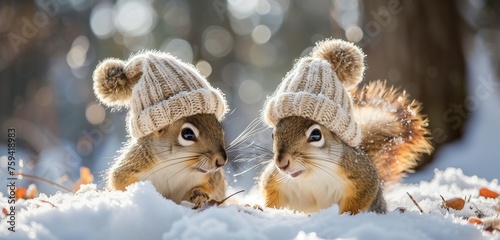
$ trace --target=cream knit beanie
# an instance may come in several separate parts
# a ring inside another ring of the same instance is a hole
[[[220,121],[228,110],[227,104],[221,91],[212,87],[206,79],[190,64],[185,63],[167,53],[152,51],[145,51],[132,56],[126,61],[112,58],[104,60],[96,68],[93,75],[93,88],[98,99],[107,106],[118,107],[124,106],[130,109],[127,119],[127,129],[133,138],[140,138],[160,129],[184,117],[196,114],[214,114]]]
[[[299,116],[311,119],[323,125],[342,139],[347,144],[354,147],[359,145],[361,141],[361,130],[354,118],[352,98],[347,90],[355,87],[362,79],[364,70],[364,65],[363,61],[364,55],[360,49],[351,43],[336,39],[330,39],[317,43],[310,56],[299,59],[292,70],[288,72],[272,96],[266,100],[262,113],[265,123],[273,127],[283,118],[291,116]]]

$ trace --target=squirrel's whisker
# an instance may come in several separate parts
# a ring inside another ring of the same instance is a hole
[[[186,169],[198,163],[194,162],[189,164],[188,165],[176,172],[168,178],[162,183],[162,185],[166,184],[168,181],[179,173],[184,171]]]
[[[161,166],[161,167],[152,172],[145,176],[145,178],[149,178],[152,175],[158,172],[166,169],[175,165],[191,161],[196,161],[196,159],[192,157],[183,157],[181,158],[174,159],[170,159],[167,161],[163,161],[156,165],[157,167]],[[160,165],[164,165],[167,164],[166,166],[162,166]],[[175,163],[172,163],[173,162]],[[169,163],[171,164],[168,164]]]
[[[261,125],[261,120],[258,118],[256,118],[244,129],[242,133],[241,133],[231,142],[227,148],[228,151],[231,150],[239,145],[243,143],[251,137],[267,129],[267,127],[263,125]]]
[[[261,166],[266,164],[270,161],[273,161],[271,160],[267,160],[269,161],[260,162],[251,166],[251,167],[239,173],[237,173],[233,175],[234,177],[239,176],[246,173],[247,172]]]

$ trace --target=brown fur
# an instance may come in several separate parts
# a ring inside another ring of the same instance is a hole
[[[374,81],[359,89],[352,91],[355,117],[362,130],[363,137],[361,145],[361,149],[366,152],[375,164],[382,179],[386,184],[399,181],[405,174],[418,164],[418,161],[421,154],[431,152],[433,148],[429,141],[430,131],[427,129],[428,121],[425,115],[421,114],[422,106],[420,102],[409,99],[407,94],[391,87],[387,88],[385,82],[379,81]]]
[[[158,191],[165,197],[173,200],[178,203],[183,200],[199,203],[211,199],[222,200],[225,196],[226,182],[222,169],[215,167],[215,161],[223,159],[224,165],[227,160],[224,144],[222,128],[214,114],[197,114],[179,120],[159,131],[134,141],[132,140],[123,147],[118,158],[109,171],[107,187],[112,190],[125,190],[125,187],[139,180],[151,180],[154,174],[167,180],[158,182],[152,181]],[[177,139],[185,122],[190,123],[199,130],[199,136],[192,146],[181,146]],[[177,186],[172,189],[165,190],[165,182],[180,172],[185,175]],[[203,173],[201,184],[188,188],[188,183]],[[183,161],[176,162],[175,155],[181,153],[190,153],[189,157]],[[202,158],[208,169],[206,174],[192,169],[202,166]],[[171,167],[178,167],[180,171],[171,172]],[[172,199],[174,195],[183,196],[179,199]],[[146,174],[149,170],[153,173]],[[153,171],[155,167],[159,169]]]
[[[120,154],[113,166],[109,171],[107,179],[107,188],[111,190],[119,190],[124,191],[125,187],[137,181],[138,179],[137,173],[151,169],[156,163],[156,159],[152,156],[151,143],[151,136],[147,136],[136,141],[137,142],[130,141],[120,150]]]
[[[349,212],[353,214],[370,210],[379,213],[383,213],[387,211],[385,200],[382,195],[381,180],[376,168],[372,161],[361,151],[345,145],[343,155],[340,164],[343,176],[347,181],[347,185],[344,194],[340,203],[339,202],[340,213],[344,213]]]
[[[262,190],[263,197],[265,201],[265,206],[268,207],[282,208],[285,202],[281,198],[282,194],[281,191],[280,184],[277,178],[280,177],[279,173],[276,169],[273,164],[268,164],[267,168],[266,168],[261,176],[260,181],[260,186]]]
[[[260,178],[260,184],[267,207],[281,208],[285,207],[304,212],[316,212],[335,203],[339,204],[339,212],[355,214],[361,211],[369,210],[381,213],[386,211],[385,199],[383,199],[380,179],[374,164],[362,151],[353,148],[344,143],[332,132],[320,125],[325,144],[321,147],[312,146],[307,140],[305,133],[316,122],[306,118],[293,116],[282,119],[277,125],[274,132],[274,161],[267,166]],[[286,157],[290,162],[291,167],[297,164],[305,166],[306,172],[294,179],[279,170],[275,165],[279,165]],[[326,160],[319,155],[313,156],[309,153],[323,153],[329,156],[330,164],[321,168],[317,166]],[[343,189],[339,189],[335,185],[343,185]],[[315,186],[308,186],[311,182]],[[307,189],[302,189],[305,184]],[[297,191],[299,196],[294,196]],[[326,198],[333,196],[330,200]],[[337,166],[338,170],[333,169]]]

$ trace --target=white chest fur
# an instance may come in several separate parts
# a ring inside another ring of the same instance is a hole
[[[139,175],[139,180],[150,180],[158,192],[167,198],[172,200],[177,203],[181,202],[186,193],[194,187],[199,185],[205,181],[205,175],[197,171],[195,171],[181,163],[176,164],[171,162],[166,161],[158,164],[150,170]]]
[[[322,209],[330,207],[334,204],[338,204],[342,198],[345,186],[344,180],[338,175],[336,165],[330,173],[322,173],[318,171],[314,174],[309,174],[305,176],[299,176],[298,178],[285,180],[282,185],[281,198],[284,207],[306,212],[316,212]]]

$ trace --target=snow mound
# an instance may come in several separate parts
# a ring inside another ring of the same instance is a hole
[[[150,182],[141,182],[133,184],[124,192],[112,192],[96,190],[95,185],[85,185],[76,194],[58,193],[52,196],[42,195],[34,199],[20,200],[16,203],[16,222],[15,233],[8,230],[7,218],[2,219],[0,225],[0,239],[399,239],[500,239],[500,235],[481,231],[480,226],[468,224],[465,217],[476,216],[478,210],[486,216],[499,216],[494,208],[498,203],[498,199],[486,199],[478,196],[478,189],[484,186],[500,193],[500,188],[496,179],[490,182],[476,177],[465,176],[461,170],[449,168],[443,171],[436,171],[433,181],[416,184],[402,184],[386,191],[385,196],[389,206],[390,212],[384,215],[364,213],[353,216],[345,215],[338,215],[338,206],[333,206],[318,213],[308,215],[287,210],[267,209],[263,211],[239,205],[213,207],[200,211],[176,204],[157,193]],[[440,194],[446,199],[454,197],[471,197],[462,211],[448,210],[440,207],[441,201]],[[422,215],[406,193],[410,193],[424,210]],[[0,207],[8,207],[8,197],[0,196]],[[404,213],[394,210],[399,206],[407,209]],[[257,198],[250,193],[243,201]]]

